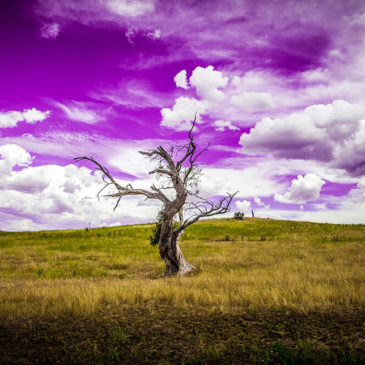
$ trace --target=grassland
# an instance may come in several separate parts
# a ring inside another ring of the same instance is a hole
[[[157,248],[148,244],[153,225],[143,225],[81,230],[8,233],[0,231],[0,363],[165,363],[360,363],[364,362],[365,284],[365,225],[338,225],[259,219],[218,219],[196,223],[185,232],[181,246],[187,260],[199,268],[199,272],[191,277],[167,279],[163,277],[164,264],[159,257]]]

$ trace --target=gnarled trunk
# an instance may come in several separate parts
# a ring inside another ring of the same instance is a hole
[[[183,276],[191,272],[195,267],[187,262],[181,251],[179,244],[179,240],[183,232],[178,233],[174,232],[173,227],[173,219],[168,216],[163,214],[161,230],[159,244],[159,252],[161,257],[165,262],[165,276],[174,276],[178,274]]]
[[[173,231],[173,219],[163,214],[162,221],[160,236],[159,245],[159,252],[161,257],[165,262],[166,269],[165,270],[165,276],[172,276],[176,275],[179,270],[179,266],[176,253],[176,238]]]
[[[196,267],[188,263],[183,255],[179,245],[179,239],[181,236],[183,232],[179,233],[176,239],[176,245],[177,259],[179,266],[179,270],[178,272],[180,276],[183,276],[188,274],[197,269],[196,268]]]

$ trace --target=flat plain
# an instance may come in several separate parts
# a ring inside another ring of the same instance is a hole
[[[158,254],[158,249],[149,244],[153,224],[77,230],[29,232],[0,232],[0,364],[57,363],[71,364],[94,363],[220,364],[231,363],[297,364],[315,363],[359,364],[365,362],[365,225],[339,225],[251,218],[241,220],[227,219],[204,220],[188,228],[183,236],[181,247],[187,260],[199,269],[190,277],[163,278],[164,264]]]

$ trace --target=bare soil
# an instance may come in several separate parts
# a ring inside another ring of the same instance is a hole
[[[365,364],[365,311],[359,308],[344,312],[332,313],[322,313],[316,312],[304,314],[285,309],[250,312],[246,310],[237,310],[230,313],[212,312],[205,310],[184,310],[169,306],[154,308],[141,306],[137,308],[124,307],[117,310],[109,309],[92,318],[77,318],[67,315],[51,320],[44,318],[24,318],[15,322],[0,323],[0,364],[107,364],[111,363],[134,364],[325,364]]]

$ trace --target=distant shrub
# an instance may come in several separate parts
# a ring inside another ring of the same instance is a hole
[[[155,226],[153,229],[152,234],[150,237],[150,244],[153,246],[158,245],[160,237],[162,224],[162,214],[163,213],[159,212],[155,222]],[[179,228],[179,223],[174,221],[173,224],[174,230],[178,228]]]
[[[236,212],[235,211],[234,216],[233,218],[237,220],[241,220],[243,219],[245,215],[244,212]]]
[[[153,246],[158,245],[160,237],[161,230],[162,224],[162,215],[161,210],[158,214],[158,215],[155,222],[155,226],[153,229],[152,234],[150,237],[150,244]]]
[[[155,226],[153,230],[152,234],[150,237],[150,244],[153,246],[157,245],[159,242],[159,241],[161,230],[162,225],[161,220],[156,221]]]

